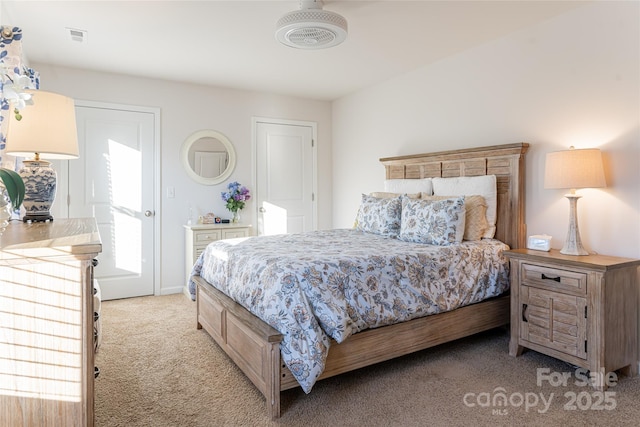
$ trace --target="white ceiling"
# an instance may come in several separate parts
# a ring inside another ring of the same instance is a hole
[[[281,46],[274,38],[275,23],[280,16],[299,7],[299,1],[213,1],[76,1],[16,1],[0,0],[0,20],[3,25],[19,26],[23,31],[23,51],[28,61],[140,76],[259,91],[323,100],[333,100],[363,88],[506,35],[579,6],[581,2],[561,1],[388,1],[325,1],[324,9],[342,14],[349,22],[349,34],[346,42],[334,48],[308,51]],[[85,44],[72,41],[67,28],[89,31]]]

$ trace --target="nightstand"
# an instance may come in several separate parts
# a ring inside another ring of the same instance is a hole
[[[599,255],[573,256],[560,254],[556,249],[548,252],[519,249],[504,252],[510,260],[511,294],[511,333],[509,351],[511,356],[518,356],[527,348],[562,360],[590,371],[595,389],[606,389],[606,374],[620,369],[624,375],[634,376],[638,372],[638,271],[640,260]]]
[[[184,225],[185,231],[185,260],[186,280],[188,281],[192,268],[199,256],[205,249],[208,244],[214,241],[233,238],[246,237],[251,235],[252,226],[248,224],[232,223],[227,224],[202,224]],[[186,295],[190,297],[187,283],[183,291]]]

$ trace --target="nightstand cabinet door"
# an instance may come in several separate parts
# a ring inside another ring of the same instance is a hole
[[[587,302],[585,298],[551,291],[523,285],[520,291],[520,338],[526,341],[537,344],[563,352],[586,360],[587,341],[586,336],[586,312]]]

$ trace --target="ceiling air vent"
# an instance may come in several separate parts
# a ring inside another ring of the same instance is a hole
[[[70,28],[66,28],[66,29],[69,33],[71,40],[77,42],[82,43],[86,43],[87,39],[87,32],[86,30],[82,30]]]

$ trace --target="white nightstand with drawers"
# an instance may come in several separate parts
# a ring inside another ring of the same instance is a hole
[[[250,236],[252,226],[247,224],[230,223],[228,224],[202,224],[184,225],[185,229],[185,262],[186,280],[188,281],[192,268],[200,254],[201,254],[209,243],[218,240]],[[185,285],[184,291],[186,295],[190,297],[188,290],[187,281]]]

